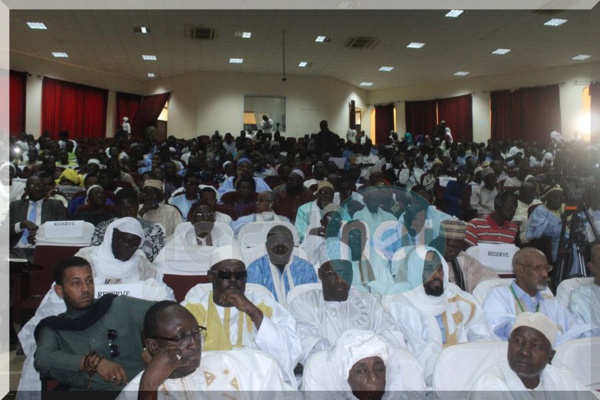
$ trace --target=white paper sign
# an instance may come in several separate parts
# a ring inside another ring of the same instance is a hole
[[[142,298],[142,283],[135,283],[133,284],[117,284],[99,285],[95,285],[95,292],[96,298],[99,298],[106,294],[111,293],[118,295],[122,295],[131,297]]]
[[[446,187],[448,183],[448,182],[452,181],[456,181],[457,179],[453,177],[439,177],[439,185],[442,187]]]
[[[68,238],[83,237],[83,221],[52,221],[45,223],[45,236],[47,239],[62,238]]]
[[[479,253],[479,261],[484,265],[491,268],[497,272],[508,273],[512,273],[512,259],[518,248],[512,244],[500,244],[478,243]]]

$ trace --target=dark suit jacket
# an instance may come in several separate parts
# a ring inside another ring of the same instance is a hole
[[[10,237],[10,248],[14,247],[22,237],[22,232],[16,233],[14,227],[16,223],[28,219],[27,211],[29,203],[29,200],[16,200],[11,202],[9,207]],[[66,210],[63,204],[60,200],[48,199],[43,199],[41,210],[41,222],[67,220]]]

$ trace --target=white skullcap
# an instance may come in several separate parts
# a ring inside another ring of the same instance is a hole
[[[292,174],[292,173],[297,175],[301,177],[303,178],[301,179],[305,179],[305,174],[299,169],[295,169],[291,171],[290,174]]]
[[[103,190],[104,190],[102,186],[98,185],[97,186],[96,184],[91,186],[87,189],[86,194],[86,196],[89,197],[91,192],[94,188],[99,188]]]
[[[88,164],[95,164],[99,166],[101,166],[101,164],[99,160],[97,159],[89,159],[87,163]]]
[[[227,245],[215,248],[210,254],[209,259],[209,264],[211,268],[218,263],[225,260],[235,260],[239,261],[244,262],[241,247],[235,244]]]
[[[539,312],[531,313],[533,312],[523,312],[517,316],[512,328],[511,333],[519,327],[526,326],[537,330],[547,338],[553,347],[555,342],[559,327],[543,314]]]
[[[483,168],[482,168],[478,166],[478,168],[477,166],[474,170],[474,175],[478,174],[477,173],[477,172],[482,171],[483,171]]]
[[[351,261],[351,254],[350,249],[347,244],[342,242],[337,238],[329,238],[319,247],[318,251],[319,265],[320,266],[329,261],[336,260],[340,260]]]
[[[494,173],[494,170],[490,167],[488,166],[483,169],[481,175],[482,179],[489,175]]]
[[[162,181],[153,179],[149,179],[145,181],[143,185],[143,188],[148,187],[152,187],[162,191]]]
[[[546,161],[553,161],[554,159],[554,157],[552,153],[548,152],[544,154],[543,159]]]
[[[126,122],[129,120],[128,117],[123,117],[123,120]]]
[[[388,360],[388,347],[385,341],[373,332],[365,330],[352,329],[344,332],[337,340],[334,348],[328,353],[327,357],[331,364],[340,366],[342,371],[338,371],[344,380],[348,379],[349,373],[353,366],[358,362],[363,359],[371,357],[379,357],[386,365]]]

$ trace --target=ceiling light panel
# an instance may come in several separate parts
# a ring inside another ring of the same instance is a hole
[[[246,39],[247,39],[251,38],[252,34],[252,32],[238,31],[236,31],[234,35],[236,37],[240,37]]]
[[[407,44],[407,48],[411,48],[418,49],[422,48],[425,44],[426,43],[415,42],[411,42],[408,46]]]
[[[154,55],[142,55],[143,60],[150,61],[156,61],[157,59],[158,58]]]
[[[229,61],[229,63],[236,64],[241,64],[245,61],[244,60],[243,58],[230,58]]]
[[[47,28],[44,23],[38,22],[27,22],[27,25],[32,29],[42,30],[46,30]]]
[[[317,36],[315,40],[315,42],[320,42],[318,43],[325,42],[331,42],[332,38],[333,37],[327,36]]]
[[[373,82],[362,82],[361,81],[360,86],[366,87],[369,87],[373,85]]]
[[[155,76],[155,74],[153,73],[149,73],[146,75],[150,78],[154,78]]]
[[[64,52],[52,52],[52,55],[57,58],[68,58],[68,54]]]
[[[463,14],[464,12],[464,10],[450,10],[445,16],[445,17],[452,18],[456,18]]]
[[[471,72],[463,71],[457,71],[457,72],[453,74],[456,76],[465,76],[469,74]]]
[[[567,22],[567,20],[565,19],[554,18],[544,23],[545,26],[551,26],[556,27],[561,25]]]
[[[511,51],[510,49],[499,48],[492,52],[492,54],[499,55],[504,55]]]
[[[395,68],[391,66],[381,66],[379,69],[379,71],[385,72],[389,72],[393,70]]]
[[[592,56],[590,55],[585,55],[581,54],[583,55],[579,55],[572,58],[573,60],[577,60],[579,61],[588,59]]]
[[[309,67],[313,64],[310,62],[302,61],[297,65],[302,68]]]

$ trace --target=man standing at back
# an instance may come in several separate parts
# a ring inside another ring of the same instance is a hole
[[[143,369],[141,332],[143,327],[143,316],[153,302],[125,296],[106,295],[94,301],[94,282],[91,267],[85,259],[78,257],[69,257],[59,264],[55,271],[55,293],[65,301],[68,310],[59,316],[44,318],[38,325],[35,331],[37,346],[34,365],[41,375],[49,377],[74,389],[113,390],[121,390],[127,382]]]

